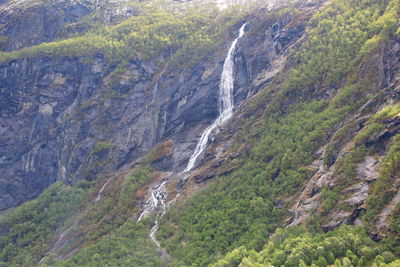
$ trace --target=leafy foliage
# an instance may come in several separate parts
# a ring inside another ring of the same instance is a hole
[[[150,227],[149,222],[137,224],[130,219],[131,215],[137,207],[135,193],[140,185],[146,182],[150,177],[150,169],[145,167],[137,167],[128,174],[123,180],[122,185],[110,183],[107,191],[112,191],[111,195],[103,193],[101,200],[94,205],[84,195],[91,196],[94,189],[90,182],[81,181],[75,188],[61,183],[56,183],[42,194],[38,199],[30,201],[0,217],[0,230],[5,233],[0,238],[0,245],[1,251],[0,266],[29,266],[41,259],[49,250],[54,241],[55,233],[65,225],[68,218],[72,226],[77,219],[80,223],[73,227],[74,231],[83,231],[80,236],[85,238],[75,240],[75,242],[86,242],[92,245],[82,249],[79,254],[67,261],[57,261],[55,254],[48,255],[42,266],[79,266],[97,263],[103,266],[109,264],[114,266],[121,263],[142,262],[142,266],[160,266],[160,261],[157,256],[155,246],[148,238],[148,234]],[[89,225],[97,225],[92,229],[88,230]],[[109,234],[107,238],[98,239]],[[86,208],[85,204],[90,204]]]
[[[311,164],[315,159],[315,151],[323,145],[337,124],[367,100],[368,81],[354,81],[350,76],[364,58],[388,38],[395,34],[399,8],[399,0],[384,1],[370,0],[334,0],[312,19],[310,25],[313,29],[305,46],[297,56],[298,64],[283,83],[278,94],[264,93],[252,108],[264,107],[268,99],[271,103],[263,112],[263,118],[249,116],[247,123],[251,125],[257,119],[254,138],[248,142],[254,146],[241,156],[238,169],[231,174],[218,178],[216,182],[190,200],[182,207],[175,207],[162,218],[157,238],[172,256],[174,266],[203,266],[215,262],[215,266],[326,266],[331,263],[337,266],[367,266],[373,264],[380,266],[396,266],[395,257],[370,240],[361,228],[342,227],[331,233],[311,233],[300,227],[274,232],[289,215],[287,208],[293,204],[292,198],[315,172]],[[110,61],[124,66],[127,60],[138,58],[167,57],[176,64],[199,60],[211,55],[210,51],[219,46],[226,34],[226,29],[241,18],[232,10],[220,17],[214,9],[189,10],[184,12],[149,8],[143,14],[126,20],[118,25],[103,27],[85,35],[8,53],[0,53],[0,62],[26,57],[49,56],[79,56],[100,53],[107,55]],[[156,249],[148,238],[149,222],[135,224],[129,217],[135,213],[135,193],[140,186],[151,178],[150,168],[137,168],[118,185],[108,190],[98,205],[86,210],[81,221],[98,226],[84,237],[92,243],[70,259],[58,261],[52,256],[42,265],[59,266],[105,266],[130,265],[161,266]],[[6,235],[0,237],[1,261],[13,264],[24,264],[38,260],[37,256],[46,252],[44,244],[82,198],[82,189],[56,185],[56,192],[49,190],[39,199],[24,205],[0,220],[0,229],[8,229]],[[341,186],[349,185],[355,176],[355,167],[366,155],[365,143],[370,136],[382,129],[382,121],[398,114],[398,109],[377,113],[366,130],[355,139],[357,147],[338,163],[338,174],[343,177]],[[378,194],[398,175],[399,142],[396,136],[382,166],[380,178],[373,187],[368,203],[370,210],[366,217],[368,222],[388,199]],[[338,191],[323,190],[321,212],[325,214],[334,207],[339,198]],[[392,237],[386,241],[386,247],[398,253],[399,221],[394,217],[390,230]],[[149,154],[146,160],[150,163],[169,153],[171,144],[164,143]],[[338,94],[328,99],[319,92],[325,88],[334,89],[340,88]],[[108,144],[99,142],[94,151],[99,153],[108,149]],[[337,133],[336,137],[343,140],[347,127]],[[333,159],[333,147],[325,162],[330,164]]]
[[[319,88],[332,85],[336,86],[339,81],[344,78],[347,72],[356,65],[359,60],[377,46],[382,38],[393,35],[396,30],[396,25],[398,18],[399,6],[399,0],[391,0],[386,6],[383,1],[369,0],[365,1],[357,0],[335,0],[329,2],[328,6],[312,18],[311,23],[314,27],[310,35],[310,38],[305,47],[299,55],[299,61],[303,63],[295,68],[289,77],[289,81],[286,85],[286,90],[297,90],[310,87]]]
[[[231,266],[238,266],[242,267],[251,266],[285,266],[289,267],[306,266],[318,266],[323,267],[331,265],[334,266],[370,266],[375,263],[378,266],[397,266],[394,261],[395,257],[390,252],[386,252],[369,238],[361,227],[357,227],[343,226],[336,230],[326,234],[310,233],[301,227],[297,227],[277,230],[260,252],[249,251],[242,247],[231,252],[222,259],[210,266],[216,267]]]
[[[39,261],[41,256],[46,252],[47,247],[46,242],[52,238],[56,229],[63,225],[64,221],[73,213],[80,203],[84,196],[84,190],[78,187],[71,187],[60,183],[56,183],[42,193],[39,198],[25,203],[4,216],[0,217],[0,227],[1,231],[6,233],[0,236],[0,246],[1,250],[0,257],[0,261],[7,262],[8,266],[12,265],[23,266],[30,266],[34,261]]]
[[[70,267],[77,266],[162,266],[162,262],[157,254],[156,246],[148,237],[149,227],[149,223],[137,223],[131,220],[129,220],[112,235],[106,237],[97,243],[84,248],[76,255],[67,260],[58,261],[51,257],[39,266],[58,266],[62,267],[66,266]]]
[[[100,201],[88,209],[80,220],[84,222],[88,225],[95,225],[97,226],[86,233],[85,241],[91,242],[96,241],[103,236],[112,233],[127,222],[133,213],[138,212],[136,193],[137,189],[151,178],[151,168],[138,166],[130,172],[127,176],[123,177],[123,181],[110,181],[106,194],[104,191]],[[86,225],[82,225],[82,231],[88,231],[83,227]]]
[[[346,77],[350,75],[361,61],[367,50],[372,53],[372,48],[366,48],[365,44],[377,34],[381,36],[389,36],[394,33],[390,23],[379,23],[381,17],[398,10],[398,6],[389,1],[386,6],[382,1],[356,1],[338,0],[332,2],[311,20],[311,24],[314,28],[305,47],[298,55],[300,64],[292,71],[282,85],[283,89],[274,96],[267,96],[272,105],[268,107],[262,123],[258,122],[253,148],[248,155],[243,155],[241,167],[231,175],[219,178],[217,182],[189,201],[183,208],[173,210],[161,221],[159,236],[163,246],[172,254],[176,266],[186,265],[203,266],[219,258],[221,254],[245,245],[247,250],[260,249],[267,238],[282,222],[287,214],[286,208],[282,199],[287,199],[298,191],[306,180],[312,176],[313,170],[309,166],[313,161],[315,151],[324,143],[334,127],[350,113],[366,101],[369,87],[364,85],[374,82],[351,79],[346,83]],[[361,147],[346,158],[339,169],[346,183],[350,183],[355,174],[355,165],[364,158],[366,151]],[[321,95],[315,88],[337,87],[340,81],[345,85],[336,96],[328,100],[310,100],[312,94]],[[335,205],[339,197],[336,192],[324,191],[325,200],[321,211],[326,212]],[[316,264],[324,266],[324,259],[315,258]],[[263,106],[262,101],[258,99],[259,106]],[[236,255],[229,255],[236,261]],[[238,254],[244,251],[240,248]]]
[[[379,177],[377,181],[373,184],[368,197],[367,202],[367,212],[365,215],[365,220],[370,223],[374,222],[378,218],[376,216],[379,212],[394,196],[396,192],[392,186],[395,181],[400,177],[400,135],[397,135],[393,140],[389,150],[382,162],[380,166]]]
[[[121,192],[118,204],[122,207],[126,208],[130,208],[134,207],[135,202],[133,198],[134,195],[138,188],[143,184],[148,181],[151,172],[149,168],[143,167],[136,167],[124,180],[121,188]]]
[[[211,262],[213,253],[217,256],[242,245],[253,249],[260,248],[267,237],[280,223],[286,213],[285,209],[273,203],[277,199],[295,194],[304,181],[313,174],[306,168],[301,168],[313,162],[313,153],[321,144],[323,138],[332,127],[336,123],[346,114],[346,108],[332,110],[327,107],[324,101],[316,101],[311,103],[301,104],[293,107],[287,115],[277,118],[273,116],[265,121],[262,134],[243,167],[230,176],[220,178],[217,184],[211,187],[197,196],[186,205],[183,210],[175,210],[170,212],[161,223],[159,236],[165,246],[175,257],[183,260],[176,265],[195,263],[201,265]],[[173,228],[175,224],[179,225],[172,235],[170,230],[166,233],[164,229]]]
[[[155,3],[150,5],[143,4],[139,6],[142,11],[140,15],[129,18],[116,25],[99,27],[82,36],[76,36],[68,39],[46,43],[12,52],[0,52],[0,63],[20,58],[27,58],[47,56],[81,56],[99,53],[106,55],[110,62],[121,64],[131,59],[147,59],[161,55],[172,57],[172,61],[180,64],[195,61],[208,56],[213,49],[219,47],[229,27],[238,20],[238,14],[233,8],[221,15],[216,9],[209,6],[198,6],[183,10],[176,10],[164,3],[159,7]]]
[[[97,143],[96,143],[95,147],[91,153],[94,154],[99,154],[110,149],[112,145],[108,143],[101,141]]]

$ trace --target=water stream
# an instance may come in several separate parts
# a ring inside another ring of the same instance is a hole
[[[185,168],[184,172],[188,172],[193,169],[198,158],[202,153],[205,149],[209,140],[209,136],[215,129],[219,127],[232,117],[234,104],[233,101],[233,90],[234,82],[233,71],[234,63],[233,58],[235,49],[238,41],[244,34],[244,30],[247,23],[242,25],[239,31],[239,35],[232,43],[227,56],[224,63],[223,69],[219,86],[219,112],[220,114],[216,121],[205,130],[199,140],[193,154],[190,158],[186,168]]]
[[[167,63],[163,69],[159,76],[156,80],[155,84],[153,88],[153,97],[151,103],[154,103],[156,99],[157,94],[158,96],[158,92],[159,82],[160,80],[163,76],[165,72],[169,65],[169,63]]]
[[[111,182],[112,178],[110,178],[105,182],[107,183],[104,183],[102,187],[97,194],[95,201],[95,203],[96,203],[101,200],[101,197],[103,192],[108,184]]]
[[[180,177],[185,177],[182,179],[187,179],[190,171],[194,168],[199,156],[203,153],[207,146],[211,134],[220,127],[233,116],[233,112],[234,104],[233,95],[234,79],[233,75],[234,67],[234,62],[233,58],[236,47],[239,40],[244,34],[247,23],[244,23],[241,27],[237,38],[233,41],[231,45],[224,63],[219,86],[219,116],[210,126],[205,129],[200,138],[193,153],[190,158],[186,167],[182,172],[177,175]],[[139,216],[138,221],[145,217],[151,213],[156,211],[156,219],[150,233],[151,240],[160,248],[160,242],[156,239],[156,235],[158,228],[158,218],[160,218],[166,213],[166,205],[165,201],[167,194],[166,184],[169,182],[167,178],[154,188],[153,187],[151,195],[146,201],[143,212]]]

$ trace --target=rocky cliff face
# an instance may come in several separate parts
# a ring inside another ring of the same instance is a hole
[[[127,72],[121,78],[113,92],[107,86],[109,67],[101,56],[93,57],[91,64],[82,63],[76,58],[65,58],[53,59],[45,58],[15,61],[1,67],[2,161],[3,176],[2,185],[2,209],[9,207],[36,196],[45,188],[55,181],[60,180],[73,183],[81,179],[94,179],[98,173],[108,166],[116,167],[144,153],[160,140],[169,138],[176,133],[181,133],[179,142],[196,138],[194,127],[202,128],[200,122],[212,120],[216,115],[216,90],[219,67],[207,78],[201,79],[205,67],[198,66],[193,70],[177,75],[171,74],[154,82],[155,70],[139,62],[131,62]],[[108,96],[115,91],[125,97]],[[156,98],[152,95],[156,87],[160,88]],[[188,144],[183,144],[181,150],[185,152]],[[183,160],[181,155],[178,160]]]
[[[43,0],[28,1],[24,0],[0,1],[0,51],[10,51],[28,47],[78,33],[83,33],[89,29],[87,23],[94,21],[100,22],[106,24],[116,23],[122,19],[136,14],[137,11],[127,6],[125,0],[117,1],[101,1],[101,2],[89,0],[85,1],[71,1],[65,0],[61,1]]]
[[[219,79],[225,51],[224,47],[213,62],[200,62],[183,71],[170,68],[166,62],[164,66],[156,67],[156,61],[131,61],[124,72],[115,74],[115,67],[111,66],[101,54],[84,58],[64,57],[45,57],[15,60],[0,66],[0,83],[1,141],[0,164],[2,171],[0,182],[0,210],[7,209],[33,198],[55,181],[63,181],[72,184],[82,179],[95,179],[101,173],[116,169],[149,151],[155,144],[169,140],[173,145],[173,153],[158,163],[160,170],[180,170],[194,148],[199,135],[218,115],[217,103]],[[40,3],[26,6],[16,2],[11,2],[1,8],[2,18],[7,24],[2,30],[3,35],[12,37],[5,43],[4,50],[11,50],[27,46],[54,39],[62,26],[90,13],[93,7],[79,2],[68,5],[58,2],[51,5]],[[239,104],[258,89],[250,85],[257,75],[266,69],[277,70],[271,65],[283,49],[302,35],[304,27],[281,30],[288,20],[272,25],[264,20],[256,41],[245,36],[234,59],[239,69],[236,73],[235,104]],[[269,77],[261,77],[258,85],[266,82]]]
[[[31,56],[0,63],[0,212],[37,197],[48,187],[58,181],[73,185],[83,180],[91,181],[71,188],[85,192],[88,201],[79,204],[79,210],[53,227],[46,237],[51,242],[40,248],[35,260],[51,260],[69,258],[89,244],[95,243],[122,225],[138,220],[149,202],[161,211],[157,214],[147,213],[151,218],[144,222],[143,236],[147,237],[150,230],[150,246],[155,244],[167,262],[174,256],[182,260],[180,249],[203,250],[195,246],[202,237],[212,239],[220,233],[204,230],[201,236],[192,229],[221,223],[215,214],[225,214],[224,223],[218,226],[222,237],[227,225],[234,225],[253,209],[258,209],[248,226],[236,233],[252,236],[259,230],[265,235],[279,227],[289,227],[303,224],[329,232],[342,224],[363,225],[373,239],[380,240],[390,232],[390,222],[398,210],[400,201],[396,136],[400,131],[398,104],[400,97],[400,40],[397,32],[378,43],[375,48],[356,59],[350,69],[332,83],[324,81],[324,73],[310,85],[299,74],[296,81],[307,84],[300,88],[285,83],[305,60],[315,60],[311,54],[304,58],[298,53],[310,40],[317,23],[312,17],[322,8],[321,1],[304,1],[288,9],[279,8],[270,13],[267,7],[255,9],[235,23],[221,46],[212,51],[214,56],[177,66],[170,58],[169,52],[163,51],[149,58],[139,56],[121,65],[99,52],[84,56]],[[126,1],[0,1],[0,51],[13,51],[85,32],[96,23],[114,24],[124,18],[137,15],[137,11],[126,5]],[[234,116],[226,125],[219,125],[209,138],[210,142],[190,172],[183,171],[203,132],[218,116],[219,87],[223,65],[229,46],[245,21],[245,35],[237,43],[234,55]],[[221,212],[225,204],[241,211],[242,218]],[[324,128],[314,124],[314,119],[324,124],[331,116],[341,117]],[[0,231],[12,238],[12,221]],[[216,208],[209,214],[197,214],[198,210]],[[383,173],[382,168],[391,164],[392,173]],[[220,197],[218,190],[231,195],[232,199]],[[229,246],[237,241],[228,233],[223,240],[230,238]],[[264,225],[267,216],[280,219]],[[131,177],[138,170],[147,177]],[[207,183],[213,191],[201,192]],[[312,79],[314,70],[305,69]],[[305,125],[298,126],[296,120],[304,121]],[[297,135],[291,126],[303,132]],[[190,208],[192,213],[181,219]],[[322,119],[314,113],[325,113]],[[197,193],[201,196],[197,199],[192,197]],[[309,222],[318,217],[318,223]],[[226,246],[224,253],[233,247]],[[7,251],[3,255],[14,255]]]
[[[334,132],[331,138],[327,140],[327,144],[317,152],[318,158],[313,164],[318,170],[310,180],[301,194],[292,210],[294,214],[293,220],[290,225],[296,225],[305,222],[321,205],[321,191],[325,188],[336,188],[340,186],[343,175],[339,170],[342,159],[347,157],[357,144],[354,140],[369,128],[368,120],[387,106],[398,102],[400,95],[399,70],[400,40],[398,39],[385,47],[374,53],[370,60],[362,66],[363,71],[368,72],[368,69],[375,68],[380,77],[374,86],[375,90],[372,94],[371,99],[358,110],[344,121]],[[367,207],[367,199],[371,192],[371,187],[379,177],[380,164],[388,151],[391,138],[400,132],[400,122],[398,116],[384,121],[382,130],[377,132],[366,140],[366,144],[373,152],[357,163],[356,167],[355,180],[351,182],[349,186],[341,189],[340,194],[345,197],[339,203],[337,207],[328,213],[324,224],[325,230],[331,230],[344,223],[356,225],[361,223],[360,217]],[[375,238],[380,238],[385,235],[382,231],[388,224],[388,214],[394,212],[394,208],[399,202],[398,197],[394,195],[391,199],[393,203],[389,204],[387,209],[384,208],[378,216],[377,224],[375,229],[378,233]],[[340,140],[334,135],[342,129],[346,128],[346,136]],[[328,153],[333,153],[328,157],[332,160],[327,161]],[[378,62],[378,64],[371,65],[371,62]],[[395,182],[393,189],[398,188]]]

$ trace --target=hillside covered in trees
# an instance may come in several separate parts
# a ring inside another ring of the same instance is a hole
[[[361,267],[400,266],[400,0],[252,1],[128,1],[9,1],[0,1],[0,181],[0,266],[236,266],[245,267],[310,266]]]

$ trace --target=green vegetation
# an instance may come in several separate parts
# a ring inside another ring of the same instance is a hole
[[[88,208],[88,209],[80,220],[86,223],[82,226],[82,231],[88,231],[84,228],[89,226],[90,230],[85,237],[85,241],[96,241],[103,236],[111,233],[126,223],[133,214],[139,211],[137,205],[137,199],[135,194],[138,188],[151,178],[151,170],[147,167],[141,167],[139,166],[132,170],[127,176],[123,177],[122,181],[118,177],[113,180],[107,190],[102,196],[101,200],[93,206]],[[94,229],[90,229],[90,225],[97,225]]]
[[[89,245],[81,248],[77,254],[67,260],[63,260],[55,259],[56,255],[50,255],[41,266],[91,266],[95,265],[100,266],[163,266],[157,252],[157,248],[154,244],[148,237],[149,232],[151,228],[150,220],[145,220],[138,224],[132,215],[138,213],[136,193],[139,187],[149,180],[151,176],[151,169],[148,167],[139,167],[134,168],[121,182],[116,178],[110,183],[106,194],[103,194],[101,200],[94,205],[86,210],[82,217],[77,218],[81,223],[78,230],[84,234],[84,238],[74,242],[78,243],[81,242]]]
[[[71,187],[60,183],[56,183],[42,193],[38,199],[27,202],[3,216],[0,217],[0,229],[3,234],[0,237],[0,266],[3,266],[1,262],[7,263],[7,266],[30,266],[32,263],[40,260],[42,255],[47,252],[47,244],[54,236],[55,231],[60,227],[62,227],[66,219],[74,213],[84,196],[84,190],[78,187]]]
[[[151,177],[151,170],[147,167],[136,167],[120,182],[115,177],[107,189],[107,194],[103,194],[101,200],[93,205],[91,195],[99,190],[93,187],[93,182],[82,181],[73,187],[60,183],[55,184],[41,194],[40,198],[28,202],[5,214],[0,215],[0,231],[3,233],[0,238],[0,266],[30,266],[41,259],[50,249],[57,238],[55,234],[66,225],[67,219],[74,234],[73,243],[67,243],[63,250],[69,249],[71,245],[82,244],[91,244],[81,250],[78,254],[67,261],[58,261],[55,254],[50,254],[41,266],[83,266],[95,264],[102,266],[115,266],[121,264],[137,263],[141,262],[140,266],[161,266],[159,261],[155,246],[148,238],[148,234],[151,227],[149,221],[138,224],[132,221],[132,215],[137,212],[136,193],[137,189]]]
[[[134,208],[136,203],[135,202],[133,197],[138,188],[143,184],[149,180],[150,175],[151,171],[150,168],[146,167],[137,167],[127,176],[125,178],[123,182],[121,187],[121,191],[118,204],[122,208]]]
[[[322,199],[321,203],[320,212],[321,216],[327,215],[335,206],[339,198],[339,194],[336,189],[335,191],[331,190],[325,188],[325,189],[322,190],[321,195],[321,199]]]
[[[97,35],[91,33],[84,36],[77,37],[60,41],[40,44],[40,45],[11,52],[0,52],[0,63],[20,58],[28,58],[42,56],[78,56],[91,55],[97,53],[103,53],[112,58],[116,56],[117,48],[122,46],[122,43],[107,39],[103,36]]]
[[[367,222],[371,224],[375,222],[378,214],[386,204],[392,200],[394,196],[397,192],[396,188],[393,188],[393,185],[399,177],[400,173],[400,134],[393,138],[392,143],[390,146],[389,150],[381,163],[379,173],[379,177],[377,181],[373,184],[370,190],[369,196],[367,200],[367,211],[364,218]]]
[[[174,266],[204,266],[219,259],[222,255],[244,245],[246,250],[260,250],[270,234],[278,227],[284,225],[284,221],[288,214],[287,208],[294,204],[290,200],[313,174],[313,169],[309,167],[315,158],[314,154],[334,132],[335,126],[364,103],[377,84],[377,69],[372,67],[366,76],[357,73],[358,66],[369,59],[367,53],[373,53],[378,44],[370,46],[376,35],[390,37],[395,31],[389,19],[398,9],[397,1],[390,1],[385,4],[381,1],[355,1],[340,0],[332,2],[312,19],[310,23],[314,28],[305,47],[297,56],[301,63],[292,71],[283,83],[281,91],[275,95],[264,94],[251,109],[258,110],[265,105],[266,100],[272,104],[266,108],[262,122],[256,117],[249,117],[248,121],[257,120],[257,129],[252,131],[253,139],[245,141],[254,146],[247,155],[242,155],[240,168],[232,174],[218,178],[216,182],[186,203],[184,207],[179,207],[170,211],[161,221],[158,237],[162,244],[172,256]],[[338,174],[343,177],[339,189],[354,183],[356,164],[362,161],[368,151],[364,146],[360,146],[339,163]],[[324,190],[321,213],[327,213],[341,197],[337,191]],[[340,84],[344,84],[335,97],[327,100],[314,100],[313,96],[317,97],[324,93],[316,88],[337,88]],[[345,265],[350,256],[340,256],[338,266]],[[337,140],[345,139],[347,132],[337,133]],[[317,229],[318,219],[309,227]],[[324,266],[324,258],[314,264]],[[230,255],[235,262],[238,257]],[[239,249],[239,255],[244,249]],[[328,157],[327,162],[333,161]]]
[[[390,105],[380,111],[371,118],[368,122],[367,129],[365,130],[361,133],[355,138],[355,142],[359,145],[365,144],[368,140],[371,137],[375,134],[385,129],[384,122],[386,120],[391,119],[397,117],[395,116],[400,117],[400,105],[398,104],[396,105]]]
[[[96,145],[92,152],[92,154],[99,154],[105,151],[108,151],[112,146],[111,144],[101,141],[97,143],[96,144]]]
[[[358,227],[343,226],[338,229],[329,233],[310,233],[305,228],[299,227],[294,227],[282,230],[278,229],[265,245],[262,250],[258,252],[241,247],[230,252],[222,259],[210,266],[215,267],[226,267],[230,266],[251,267],[260,267],[264,266],[268,267],[279,266],[294,267],[301,266],[324,267],[329,265],[337,267],[364,266],[399,266],[400,261],[395,261],[395,257],[391,252],[385,251],[368,237],[362,228]]]
[[[357,176],[356,168],[358,164],[362,162],[367,155],[374,155],[375,151],[381,149],[382,144],[375,144],[371,139],[385,129],[385,122],[399,116],[400,110],[399,105],[389,105],[374,115],[367,121],[365,129],[358,134],[354,139],[355,146],[349,152],[349,153],[337,161],[337,167],[335,172],[340,178],[335,188],[336,192],[355,183]],[[377,216],[380,211],[393,197],[396,192],[392,185],[398,176],[400,162],[398,157],[400,149],[398,135],[391,140],[389,149],[380,166],[379,174],[379,178],[372,186],[369,192],[369,196],[367,200],[367,211],[363,219],[368,223],[367,227],[371,230]]]
[[[268,234],[273,232],[277,226],[281,225],[283,219],[287,212],[284,208],[273,204],[276,199],[288,197],[296,193],[306,179],[312,176],[312,172],[302,167],[312,163],[314,151],[322,144],[323,139],[332,127],[346,115],[346,108],[334,109],[329,109],[324,101],[317,101],[310,103],[295,105],[286,116],[267,118],[262,127],[263,132],[243,166],[232,175],[220,178],[217,183],[188,202],[183,209],[174,209],[166,215],[160,226],[159,237],[164,247],[173,254],[174,258],[179,259],[174,265],[195,264],[202,266],[213,261],[233,248],[244,245],[250,249],[259,249],[267,239]]]
[[[227,33],[227,29],[233,25],[238,19],[238,13],[234,10],[229,10],[222,14],[210,6],[201,6],[179,11],[169,6],[165,1],[160,8],[157,3],[136,5],[142,10],[142,14],[129,18],[117,25],[109,26],[95,27],[83,36],[76,36],[68,39],[56,41],[12,52],[0,52],[0,64],[15,59],[48,56],[67,56],[72,57],[77,56],[92,55],[99,53],[106,55],[110,63],[123,64],[129,60],[138,58],[147,59],[157,56],[172,57],[172,62],[179,64],[191,62],[210,56],[210,52],[221,44]]]
[[[389,250],[393,251],[396,255],[400,255],[400,204],[398,204],[391,218],[388,231],[388,236],[382,242]]]
[[[89,246],[79,251],[79,253],[67,260],[56,260],[50,256],[41,266],[58,266],[62,267],[85,266],[163,266],[162,262],[159,258],[155,244],[148,238],[148,235],[150,228],[149,222],[137,223],[130,219],[111,235],[107,236],[97,243]]]
[[[320,233],[320,223],[341,198],[340,190],[354,183],[357,177],[356,167],[371,151],[367,144],[369,139],[384,128],[384,122],[399,115],[399,106],[390,106],[369,119],[365,130],[358,134],[350,151],[336,162],[336,145],[352,137],[349,132],[354,125],[350,122],[338,130],[340,124],[375,93],[377,70],[368,68],[364,77],[359,70],[385,41],[396,33],[400,0],[383,1],[371,0],[334,0],[312,18],[309,24],[313,29],[306,44],[296,57],[298,63],[292,71],[282,74],[284,81],[272,90],[266,90],[247,107],[250,115],[243,119],[245,128],[233,147],[249,147],[237,160],[234,172],[218,178],[205,189],[183,204],[171,209],[161,220],[157,238],[172,257],[172,266],[241,266],[360,266],[398,266],[400,222],[397,216],[392,217],[388,238],[381,245],[371,241],[363,228],[343,226],[331,233]],[[127,60],[138,58],[145,59],[161,56],[176,64],[198,61],[211,55],[213,50],[220,45],[229,27],[239,19],[233,10],[219,16],[214,9],[192,9],[184,12],[159,9],[152,7],[139,16],[131,18],[117,25],[103,27],[85,35],[9,53],[0,53],[0,62],[23,57],[50,56],[78,56],[104,53],[112,63],[120,64],[111,75],[110,87],[124,72]],[[114,178],[98,203],[90,203],[77,218],[81,235],[76,242],[84,245],[77,254],[66,260],[58,260],[51,254],[42,266],[112,266],[125,265],[162,266],[156,247],[147,236],[152,224],[148,221],[134,223],[131,217],[138,213],[137,202],[141,193],[138,189],[155,175],[150,167],[137,167],[128,175]],[[36,261],[48,250],[47,242],[54,238],[54,231],[62,226],[83,198],[84,189],[93,194],[91,186],[82,182],[79,188],[57,184],[42,195],[39,199],[25,204],[0,219],[0,231],[8,233],[0,238],[1,260],[9,265],[22,265]],[[308,229],[298,227],[282,230],[276,229],[287,225],[292,215],[288,210],[294,203],[295,198],[316,170],[312,164],[316,157],[315,152],[332,138],[333,142],[327,149],[324,161],[327,165],[337,163],[336,175],[340,178],[334,190],[322,189],[320,215],[307,223]],[[372,187],[367,203],[366,222],[371,224],[380,208],[390,200],[393,194],[389,187],[399,175],[400,136],[390,140],[390,148],[382,163],[378,180]],[[168,141],[154,148],[143,160],[143,164],[150,165],[171,152],[172,143]],[[111,148],[110,144],[99,142],[92,153],[101,153]],[[337,92],[328,98],[325,91]],[[396,207],[396,215],[400,214],[400,207]],[[282,11],[281,16],[286,16],[288,11]]]
[[[386,6],[384,1],[368,0],[364,1],[358,0],[335,0],[330,2],[327,8],[315,15],[311,21],[313,28],[310,38],[305,47],[299,54],[299,61],[304,62],[294,69],[289,77],[289,81],[285,85],[286,90],[294,91],[309,88],[322,88],[325,86],[336,86],[357,63],[361,58],[369,53],[378,45],[380,40],[384,37],[388,37],[394,34],[396,27],[400,5],[398,0],[388,1]]]
[[[369,140],[385,129],[385,121],[395,118],[399,114],[400,110],[399,105],[389,105],[371,117],[366,123],[365,129],[356,135],[353,140],[354,145],[350,151],[343,157],[336,161],[337,165],[335,171],[335,175],[339,178],[335,186],[334,191],[328,191],[324,190],[321,195],[322,199],[321,216],[325,216],[324,211],[332,209],[340,199],[344,200],[347,195],[337,196],[338,192],[358,181],[357,177],[358,175],[356,169],[358,164],[363,162],[367,155],[373,156],[376,150],[380,149],[383,144],[375,144]],[[392,185],[398,172],[397,167],[398,162],[397,155],[398,151],[397,142],[398,138],[394,138],[391,146],[382,164],[378,181],[374,183],[369,193],[367,212],[364,218],[368,223],[370,229],[375,218],[378,213],[386,203],[391,200],[395,192],[393,190]],[[337,141],[345,137],[343,133],[350,131],[351,123],[342,128],[334,135],[333,140]],[[325,163],[329,162],[332,157],[333,146],[329,146],[325,155]],[[328,208],[324,207],[328,204]]]
[[[349,152],[346,156],[338,160],[337,164],[338,166],[335,172],[340,178],[338,185],[338,190],[342,189],[352,184],[356,181],[357,174],[356,169],[357,164],[362,162],[367,154],[367,150],[365,146],[361,146],[355,148]]]

